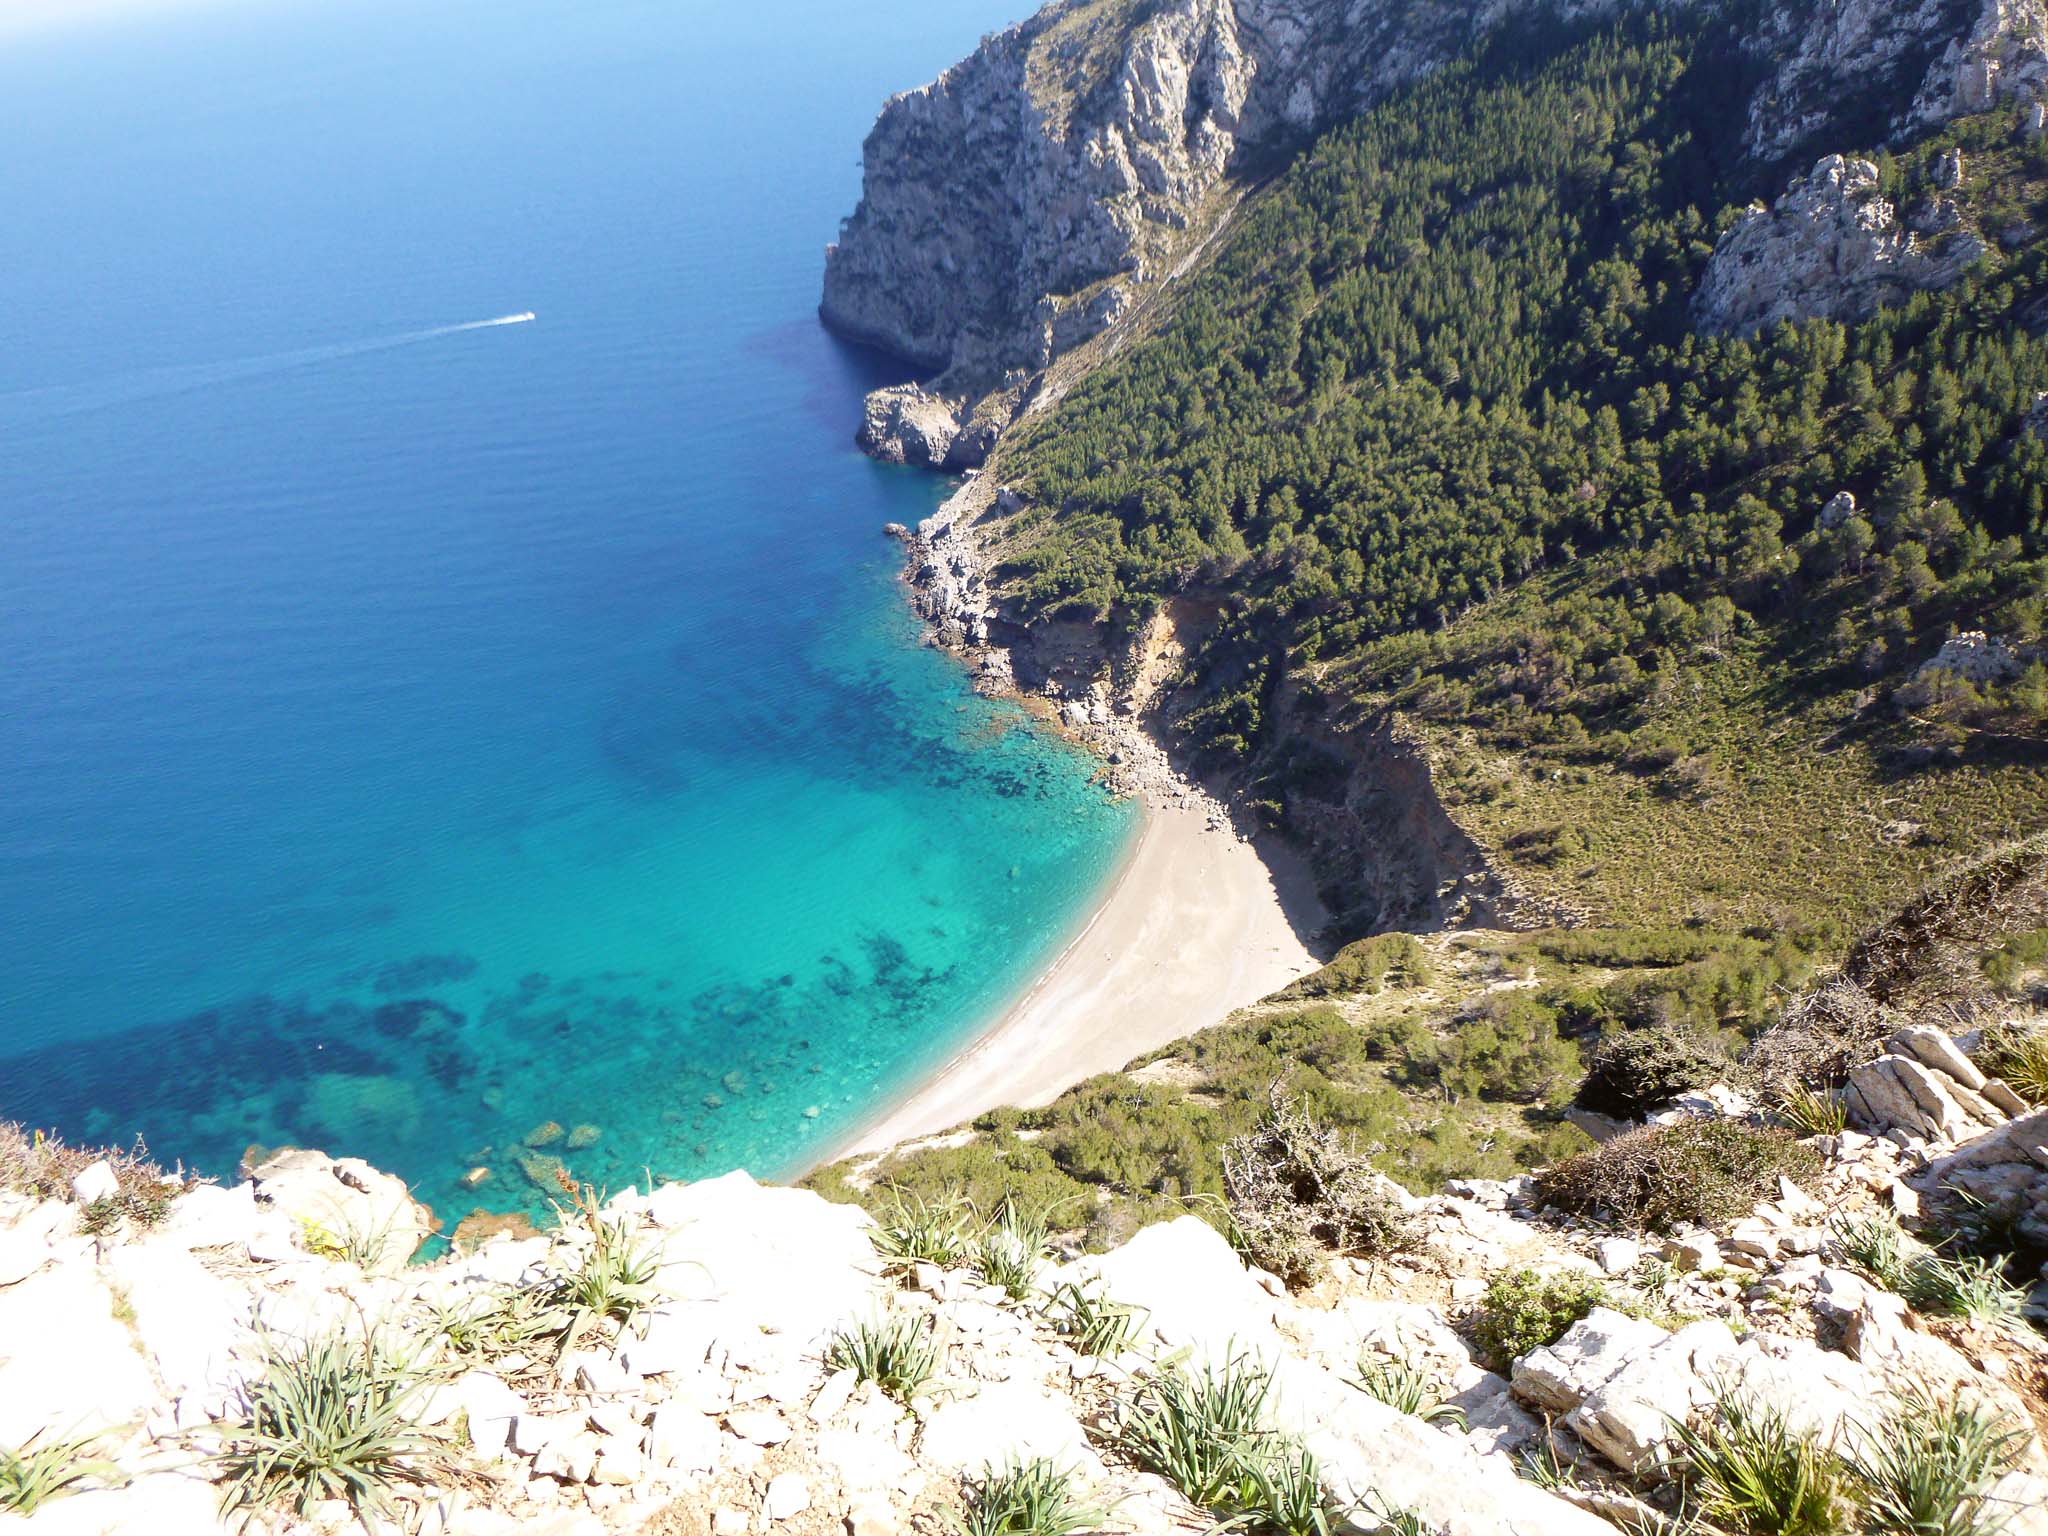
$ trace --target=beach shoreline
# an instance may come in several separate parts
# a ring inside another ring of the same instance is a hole
[[[908,1141],[944,1134],[995,1108],[1042,1106],[1077,1084],[1217,1022],[1319,965],[1306,940],[1323,921],[1306,862],[1284,846],[1255,847],[1211,796],[1186,783],[1143,796],[1143,820],[1131,848],[1079,929],[1054,958],[962,1050],[807,1166],[877,1155]]]

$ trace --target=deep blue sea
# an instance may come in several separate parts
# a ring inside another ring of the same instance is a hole
[[[887,372],[822,334],[814,318],[824,246],[858,195],[860,141],[885,95],[933,76],[1021,1],[665,0],[294,0],[166,4],[0,36],[0,773],[0,1114],[96,1141],[144,1135],[160,1157],[226,1175],[249,1144],[315,1144],[402,1172],[441,1213],[538,1206],[557,1156],[585,1180],[795,1170],[953,1051],[1051,955],[1113,868],[1135,822],[1077,759],[917,643],[881,524],[923,516],[943,484],[866,462],[850,445],[860,393]],[[536,1157],[521,1142],[552,1121],[564,1134]]]

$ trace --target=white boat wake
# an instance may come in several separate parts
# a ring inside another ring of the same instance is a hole
[[[217,362],[146,369],[76,384],[50,386],[0,393],[0,425],[35,422],[231,383],[278,372],[309,367],[375,352],[410,346],[456,334],[529,323],[538,318],[533,310],[399,333],[365,340],[314,347]]]

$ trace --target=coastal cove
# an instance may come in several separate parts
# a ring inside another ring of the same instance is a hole
[[[954,660],[921,644],[881,524],[921,519],[946,489],[936,478],[868,463],[848,440],[863,390],[898,375],[824,335],[813,318],[820,250],[858,185],[852,145],[887,92],[926,78],[1007,14],[915,5],[883,25],[801,0],[746,17],[645,6],[406,9],[366,3],[173,9],[12,39],[0,67],[15,113],[0,188],[20,217],[0,242],[14,297],[0,317],[0,414],[8,503],[0,528],[0,910],[0,1116],[103,1142],[144,1135],[164,1160],[227,1176],[250,1144],[321,1143],[399,1172],[436,1211],[543,1209],[557,1168],[613,1189],[645,1177],[794,1173],[947,1062],[1060,954],[1141,837],[1139,811],[1098,784],[1095,763],[1006,702],[975,697]]]

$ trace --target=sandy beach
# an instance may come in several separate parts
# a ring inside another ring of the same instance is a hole
[[[1076,1083],[1218,1021],[1318,965],[1302,938],[1323,920],[1305,865],[1283,848],[1262,855],[1235,833],[1204,796],[1152,797],[1134,850],[1087,924],[1053,963],[985,1034],[934,1077],[824,1160],[878,1151],[905,1140],[948,1130],[995,1106],[1045,1104]]]

